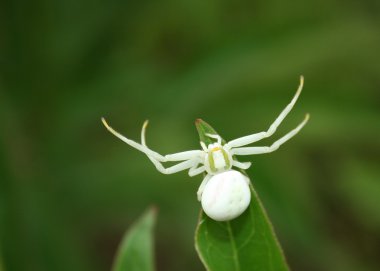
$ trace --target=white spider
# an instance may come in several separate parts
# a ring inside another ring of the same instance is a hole
[[[301,92],[303,85],[303,78],[301,75],[299,86],[295,95],[291,101],[280,114],[267,131],[257,133],[249,135],[230,141],[223,145],[222,139],[219,135],[205,134],[209,137],[216,140],[216,142],[207,146],[204,142],[200,142],[202,150],[192,150],[166,155],[162,155],[148,148],[145,141],[145,133],[148,121],[144,123],[141,134],[141,144],[127,138],[116,131],[108,125],[103,117],[102,122],[109,131],[121,140],[140,151],[146,154],[151,161],[160,172],[164,174],[172,174],[184,170],[188,170],[189,176],[194,176],[205,172],[207,173],[197,192],[198,200],[202,202],[202,207],[206,214],[213,219],[219,221],[227,221],[239,216],[249,205],[250,199],[249,178],[238,171],[232,169],[232,167],[245,170],[251,166],[250,162],[238,162],[235,157],[239,155],[249,155],[269,153],[274,151],[300,131],[309,119],[309,115],[307,113],[304,119],[297,127],[269,146],[251,147],[244,147],[253,143],[273,135],[280,124],[291,110],[296,102]],[[173,166],[166,168],[160,163],[165,162],[176,162],[181,161],[181,162]]]

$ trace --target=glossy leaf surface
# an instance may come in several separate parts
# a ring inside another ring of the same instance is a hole
[[[153,228],[155,223],[156,213],[153,208],[148,210],[126,234],[123,239],[118,251],[112,271],[154,271],[153,240]]]
[[[240,216],[233,220],[225,222],[217,222],[208,217],[201,211],[195,237],[195,243],[197,251],[201,259],[207,270],[212,271],[259,271],[257,270],[274,271],[289,270],[281,248],[265,210],[259,198],[252,185],[250,187],[252,195],[250,204],[247,210]],[[204,133],[216,133],[214,129],[208,124],[201,120],[197,120],[196,124],[201,140],[208,144],[208,138]]]

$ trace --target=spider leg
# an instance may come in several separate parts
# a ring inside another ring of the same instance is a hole
[[[206,144],[204,142],[200,141],[200,144],[204,152],[207,152],[208,150]]]
[[[176,173],[180,171],[186,170],[197,166],[199,162],[196,160],[195,159],[191,160],[187,160],[177,164],[168,168],[164,168],[164,166],[159,162],[153,159],[151,159],[152,163],[156,166],[156,169],[160,172],[164,174],[171,174]]]
[[[157,159],[155,159],[161,161],[159,162],[178,161],[182,161],[191,159],[196,158],[201,158],[204,153],[204,151],[200,150],[191,150],[189,151],[185,151],[172,154],[165,155],[163,156],[164,160],[164,161]],[[144,147],[148,148],[146,144],[145,135],[147,126],[149,122],[146,120],[143,125],[141,133],[141,142]]]
[[[124,142],[154,159],[161,162],[174,161],[182,161],[194,158],[200,156],[204,152],[200,150],[195,150],[182,152],[173,154],[166,155],[164,156],[156,152],[149,149],[146,145],[142,144],[140,144],[132,140],[125,137],[115,130],[110,126],[108,124],[104,118],[102,118],[102,121],[105,127],[113,134]],[[143,129],[144,131],[147,124],[145,121]]]
[[[287,141],[299,132],[307,122],[309,118],[309,115],[307,114],[304,119],[297,127],[281,138],[273,143],[271,146],[257,147],[244,147],[231,149],[232,156],[233,155],[249,155],[260,154],[269,153],[274,151],[278,149],[281,145]]]
[[[101,118],[102,122],[107,129],[107,130],[120,139],[132,147],[146,154],[147,155],[152,157],[159,161],[163,161],[162,162],[166,161],[165,157],[156,152],[155,152],[151,150],[147,147],[136,142],[127,138],[119,133],[110,126],[108,124],[104,118]]]
[[[191,168],[190,169],[188,173],[190,177],[196,176],[196,175],[200,174],[205,171],[205,166],[196,167],[199,165],[197,163],[197,165]]]
[[[295,95],[291,101],[280,114],[267,131],[261,132],[246,136],[233,140],[230,141],[224,146],[228,148],[233,148],[240,147],[256,142],[265,138],[269,137],[274,134],[276,130],[281,123],[287,115],[291,110],[296,102],[302,90],[303,86],[304,80],[303,76],[301,76],[299,86],[297,90]]]
[[[196,156],[188,157],[191,158],[187,160],[175,165],[168,168],[166,168],[157,160],[153,157],[149,155],[147,155],[148,157],[155,166],[158,171],[164,174],[171,174],[184,170],[189,169],[196,168],[199,163],[199,158]],[[141,142],[143,146],[147,147],[145,137],[146,128],[148,124],[148,121],[145,121],[141,132]],[[186,159],[181,159],[184,160]]]
[[[202,194],[207,183],[210,179],[213,176],[209,174],[207,174],[205,178],[203,180],[197,192],[197,197],[198,201],[201,201],[202,197]]]
[[[219,135],[206,133],[206,136],[211,137],[209,138],[217,139],[218,144],[221,144],[222,140],[220,136]]]
[[[167,161],[181,161],[191,159],[195,158],[193,157],[201,158],[204,152],[205,151],[199,150],[189,150],[191,151],[178,152],[180,153],[169,154],[164,156],[166,162]]]
[[[248,169],[251,165],[251,162],[239,162],[235,160],[233,160],[232,163],[232,165],[236,167],[244,170]]]

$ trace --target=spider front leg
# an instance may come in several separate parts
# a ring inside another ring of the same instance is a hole
[[[265,138],[269,137],[274,134],[278,127],[285,118],[289,112],[290,112],[297,100],[302,90],[303,86],[304,80],[303,76],[300,77],[300,82],[299,86],[295,95],[291,101],[280,114],[267,131],[257,133],[239,138],[231,141],[224,146],[230,149],[243,146],[256,142]]]
[[[101,118],[102,122],[107,129],[107,130],[127,144],[136,149],[146,154],[147,155],[152,157],[159,161],[163,162],[166,161],[166,158],[158,153],[151,150],[145,146],[142,145],[134,141],[127,138],[115,130],[110,126],[108,124],[104,118]]]
[[[102,121],[105,127],[113,134],[127,144],[136,149],[151,157],[160,162],[175,161],[182,161],[191,159],[202,154],[204,152],[200,150],[194,150],[182,152],[166,155],[164,156],[156,152],[149,149],[146,145],[142,144],[140,144],[132,140],[127,138],[115,130],[110,126],[108,124],[104,118],[102,118]]]
[[[297,134],[303,127],[307,122],[309,118],[309,117],[308,113],[302,123],[297,126],[297,127],[281,138],[273,143],[271,146],[259,147],[244,147],[231,149],[232,156],[233,155],[248,155],[261,154],[268,153],[272,152],[276,150],[284,143]]]
[[[191,170],[198,172],[199,169],[195,168],[199,165],[199,160],[198,153],[194,151],[188,151],[170,155],[167,155],[164,157],[169,161],[178,161],[176,160],[170,160],[170,158],[173,159],[177,159],[182,160],[189,159],[173,166],[166,168],[157,160],[153,157],[149,155],[147,155],[148,157],[155,166],[158,171],[164,174],[170,174],[177,173],[177,172],[185,170],[190,169],[189,174],[190,175]],[[145,121],[141,132],[141,140],[142,146],[143,146],[147,147],[146,142],[145,136],[146,128],[148,124],[148,121]],[[169,156],[169,160],[167,157]]]
[[[149,157],[149,158],[155,166],[158,171],[164,174],[171,174],[196,167],[199,163],[199,161],[195,159],[191,160],[187,160],[175,165],[168,168],[166,168],[159,162]]]
[[[190,169],[188,173],[190,177],[196,176],[196,175],[200,174],[205,171],[205,167],[204,165],[199,167],[196,167],[199,165],[197,165],[191,168]]]

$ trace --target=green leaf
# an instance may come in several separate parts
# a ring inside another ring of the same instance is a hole
[[[112,271],[154,271],[153,246],[153,229],[156,217],[156,212],[154,208],[151,208],[139,219],[125,235],[118,250],[113,266]]]
[[[258,270],[273,271],[289,270],[280,245],[277,240],[275,233],[264,208],[256,192],[251,183],[251,201],[247,210],[240,216],[232,221],[222,222],[218,222],[211,219],[201,211],[195,236],[195,245],[199,256],[208,271],[254,271]],[[209,125],[201,120],[197,120],[196,124],[201,140],[207,138],[204,133],[217,132]]]
[[[201,119],[197,119],[195,122],[196,128],[198,132],[200,139],[200,141],[205,143],[207,145],[214,143],[215,140],[207,136],[206,134],[218,134],[210,125]],[[226,141],[222,140],[222,143],[225,144],[225,142]]]
[[[207,270],[212,271],[253,271],[257,270],[274,271],[289,270],[286,263],[285,259],[270,222],[260,201],[253,187],[251,186],[252,197],[250,205],[246,211],[240,216],[232,221],[224,222],[218,222],[211,219],[201,211],[195,237],[196,245],[196,250]]]

